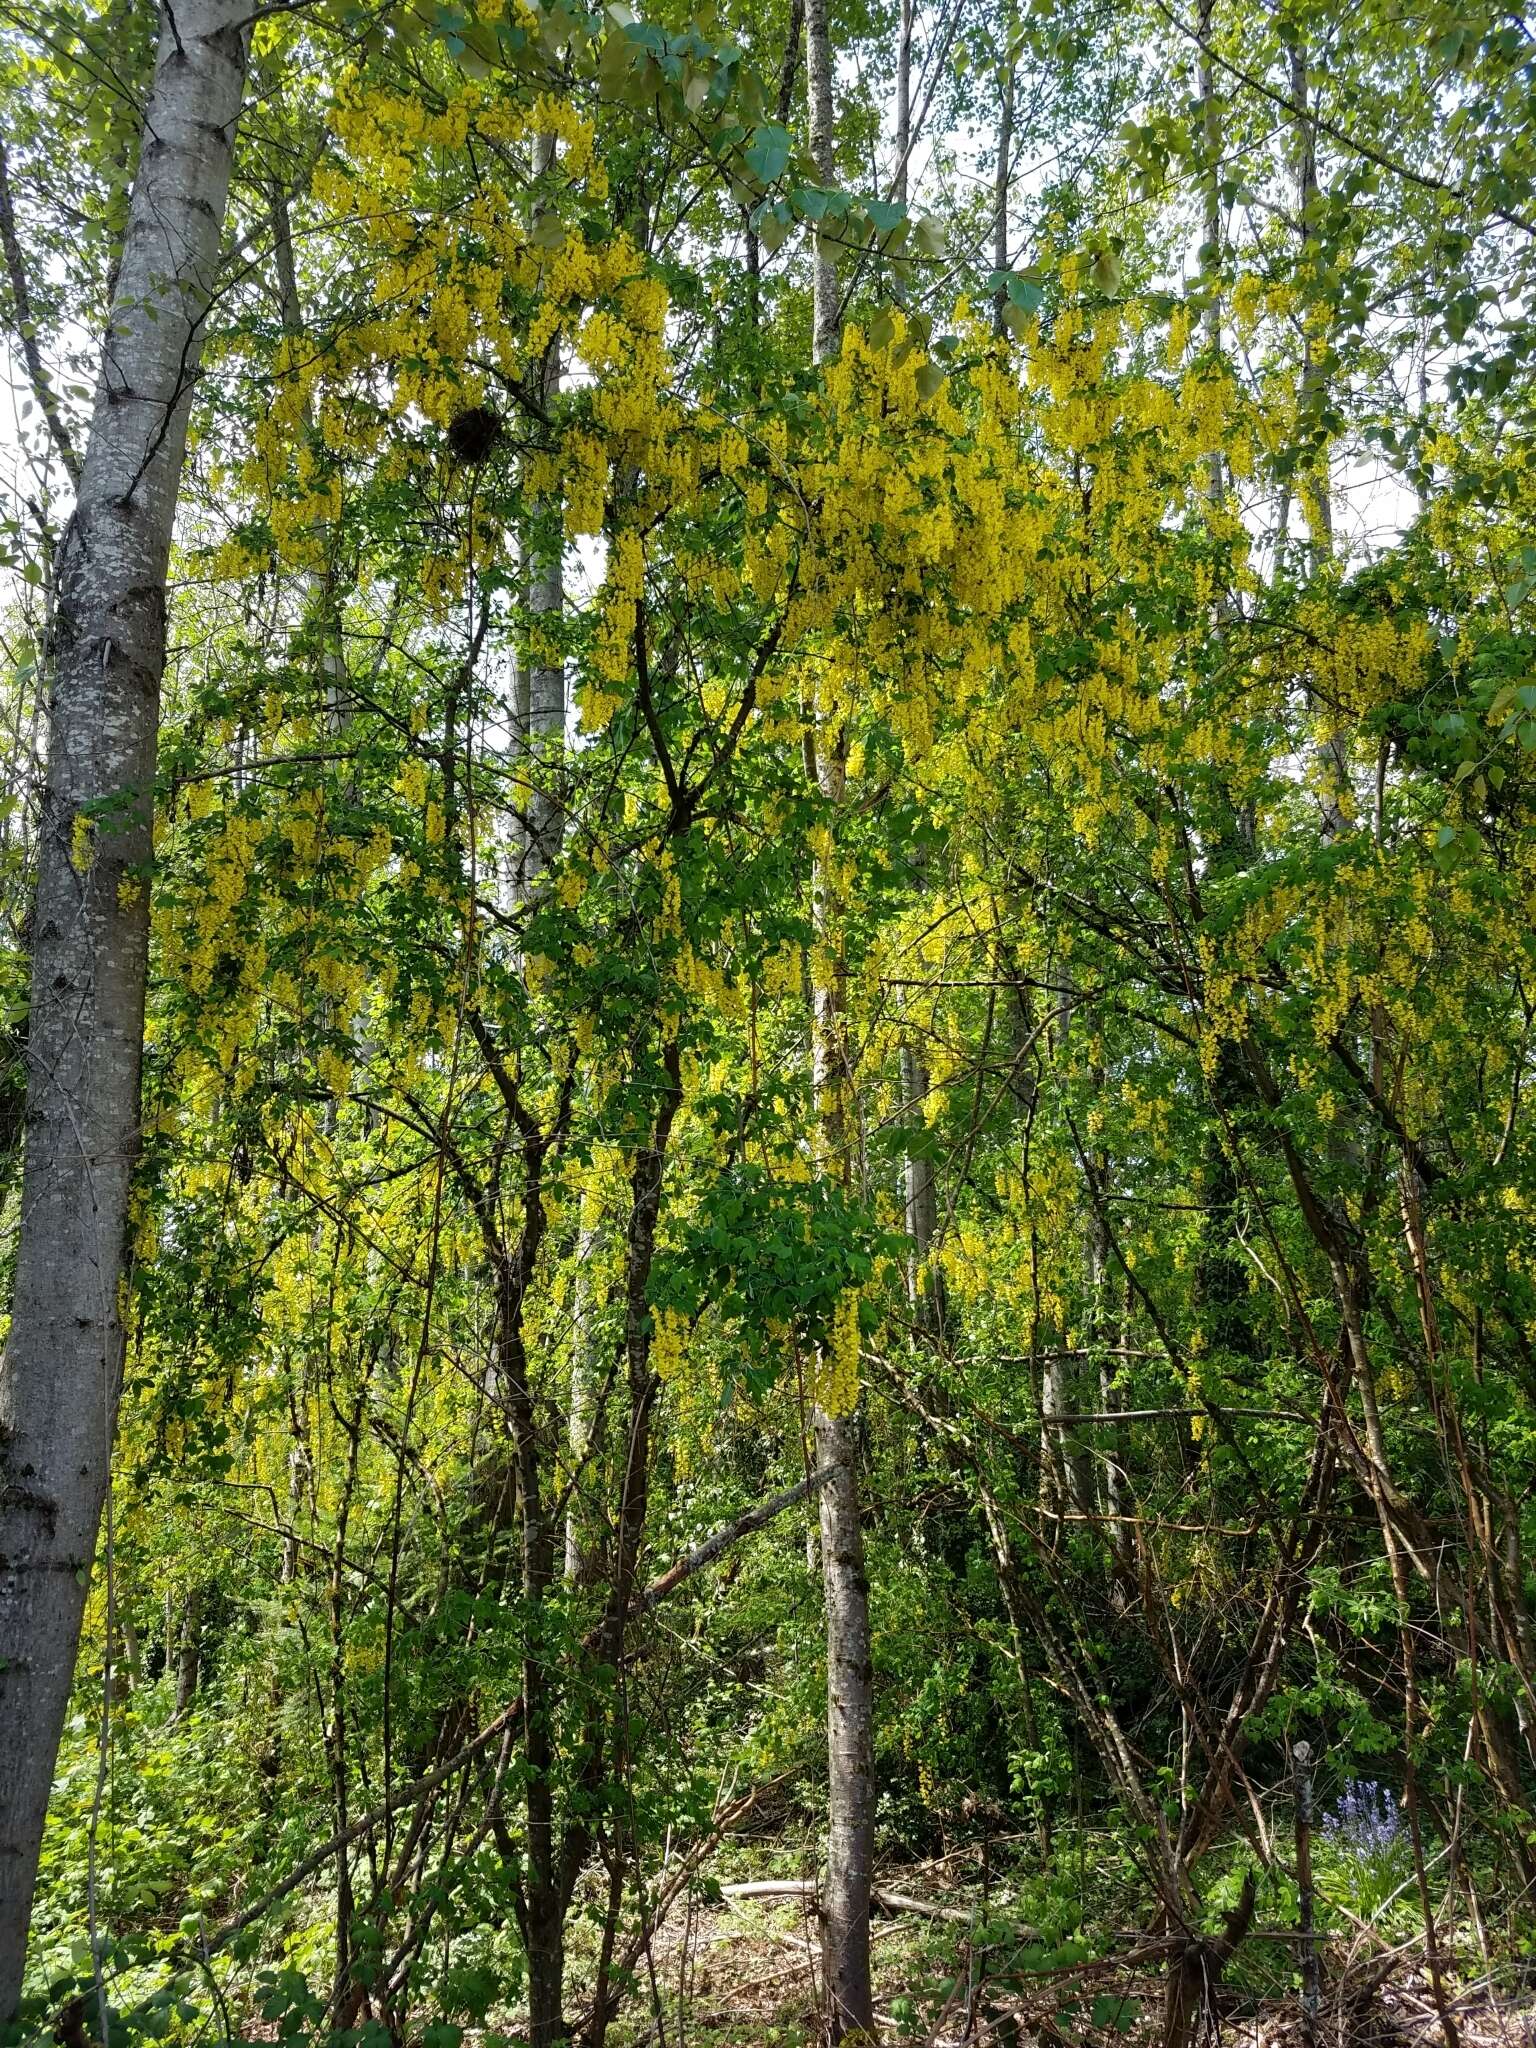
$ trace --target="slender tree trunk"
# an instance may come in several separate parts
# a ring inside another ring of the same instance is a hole
[[[1315,231],[1311,210],[1318,196],[1315,122],[1310,103],[1310,72],[1305,44],[1297,41],[1290,53],[1291,95],[1295,109],[1296,199],[1299,239],[1304,264],[1308,258]],[[1333,513],[1330,468],[1325,443],[1307,467],[1310,488],[1304,504],[1311,535],[1314,564],[1331,554],[1333,545]],[[1301,406],[1304,423],[1314,420],[1326,395],[1326,373],[1318,358],[1310,327],[1304,337]]]
[[[527,1956],[531,2048],[551,2048],[563,2038],[563,1912],[558,1883],[558,1851],[554,1804],[555,1714],[545,1636],[548,1598],[554,1581],[555,1534],[547,1507],[536,1416],[522,1325],[522,1285],[508,1269],[501,1275],[498,1348],[502,1397],[514,1440],[521,1547],[524,1646],[522,1678],[525,1707],[525,1767],[526,1888],[520,1917]]]
[[[829,1793],[828,1868],[825,1902],[825,1990],[830,2038],[873,2031],[869,1922],[873,1842],[872,1666],[868,1591],[857,1482],[857,1432],[854,1414],[832,1415],[818,1406],[813,1418],[818,1468],[827,1475],[820,1488],[819,1515],[827,1628]],[[837,958],[814,993],[812,1081],[827,1170],[848,1172],[848,1136],[845,1124],[846,1057],[838,909],[832,867],[820,861],[813,882],[817,923]],[[832,51],[827,0],[805,0],[806,45],[811,155],[823,184],[834,183]],[[818,366],[835,358],[840,342],[840,307],[831,242],[817,231],[813,260],[813,351]],[[811,763],[823,796],[832,806],[842,803],[846,779],[846,738],[840,706],[818,707]]]
[[[179,0],[174,21],[165,13],[75,516],[61,546],[48,782],[38,856],[24,1176],[12,1323],[0,1376],[0,1831],[0,2020],[16,2008],[47,1798],[64,1719],[108,1474],[124,1356],[123,1301],[131,1176],[136,1158],[158,699],[165,658],[166,576],[194,375],[217,262],[246,67],[249,9],[233,0]]]
[[[1126,1433],[1123,1425],[1114,1424],[1104,1460],[1102,1488],[1102,1506],[1106,1519],[1106,1536],[1113,1561],[1124,1564],[1129,1562],[1128,1529],[1123,1519],[1127,1500],[1127,1462]],[[1106,1356],[1100,1367],[1100,1407],[1105,1414],[1112,1414],[1122,1406],[1117,1372]],[[1127,1601],[1123,1585],[1117,1580],[1111,1591],[1111,1601],[1117,1612],[1123,1611]]]
[[[780,69],[776,117],[781,126],[788,123],[794,102],[804,24],[804,0],[791,0],[785,47]],[[749,301],[753,323],[757,324],[761,314],[761,257],[759,237],[752,223],[752,212],[748,208],[744,213],[746,256],[749,279]]]
[[[561,805],[550,786],[551,756],[557,757],[566,733],[567,681],[564,660],[545,640],[546,621],[558,626],[564,603],[561,504],[531,498],[520,541],[521,570],[530,620],[517,675],[517,736],[525,779],[518,799],[523,822],[516,894],[525,904],[560,847],[563,819]],[[577,1315],[566,1433],[574,1462],[584,1453],[591,1422],[592,1383],[582,1315]],[[562,386],[559,338],[552,341],[536,371],[540,408],[547,415]],[[577,1501],[573,1493],[566,1517],[563,1563],[566,1582],[575,1583],[581,1565]],[[534,140],[533,169],[536,177],[546,174],[555,162],[556,137],[543,133]],[[577,1277],[578,1290],[591,1289],[585,1261],[596,1252],[595,1234],[587,1234]]]
[[[1085,1394],[1088,1352],[1073,1340],[1072,1325],[1064,1324],[1042,1361],[1041,1388],[1042,1444],[1039,1491],[1042,1508],[1055,1517],[1052,1542],[1061,1542],[1068,1527],[1059,1517],[1091,1511],[1093,1500],[1089,1451],[1076,1425],[1059,1419],[1093,1406]],[[1102,1237],[1107,1244],[1102,1203],[1107,1161],[1102,1153],[1083,1153],[1080,1169],[1086,1208],[1084,1228],[1084,1283],[1090,1309],[1079,1321],[1091,1345],[1096,1283],[1095,1248]],[[1068,971],[1061,1017],[1062,1042],[1086,1026],[1075,1022],[1080,1002],[1073,975]],[[1105,1084],[1102,1068],[1095,1066],[1092,1077],[1099,1088]]]
[[[895,90],[895,108],[897,167],[892,197],[906,205],[909,195],[909,160],[913,141],[911,129],[911,70],[913,35],[913,0],[901,0],[898,39]]]
[[[873,2034],[869,1923],[873,1854],[872,1664],[867,1581],[856,1472],[857,1434],[853,1416],[832,1416],[817,1408],[814,1422],[819,1470],[829,1475],[820,1487],[820,1529],[827,1621],[829,1781],[828,1873],[824,1900],[826,1989],[830,2033],[834,2042],[849,2034]]]
[[[828,0],[805,0],[805,23],[810,153],[819,179],[829,187],[835,182],[833,66]],[[818,365],[833,360],[839,351],[841,314],[832,238],[818,225],[813,236],[813,359]]]
[[[824,1900],[825,1989],[829,2038],[835,2043],[847,2035],[874,2035],[869,1937],[874,1825],[872,1653],[867,1576],[858,1493],[856,1412],[832,1414],[817,1404],[812,1417],[820,1486],[819,1519],[827,1636],[829,1807],[826,1893]],[[814,995],[812,1082],[826,1170],[847,1175],[849,1161],[844,1099],[847,1067],[843,1012],[845,997],[838,941],[839,911],[829,868],[819,862],[815,886],[816,923],[837,957]],[[822,735],[817,767],[822,793],[840,802],[846,776],[842,730]]]
[[[530,618],[527,641],[517,671],[517,735],[527,775],[518,804],[524,820],[517,895],[524,902],[559,849],[562,820],[560,806],[550,785],[551,755],[556,755],[565,734],[566,682],[564,661],[550,649],[545,638],[546,621],[558,622],[564,604],[563,544],[558,505],[532,499],[521,537],[521,564]],[[554,340],[535,372],[540,407],[546,414],[562,389],[559,339]],[[555,136],[539,135],[534,144],[534,173],[542,176],[555,161]]]
[[[1198,89],[1206,156],[1204,180],[1202,222],[1204,238],[1200,255],[1202,270],[1207,273],[1208,296],[1202,324],[1207,344],[1217,354],[1222,345],[1222,316],[1220,278],[1223,255],[1220,187],[1221,115],[1215,92],[1214,71],[1208,54],[1215,0],[1201,0],[1199,15],[1200,62],[1198,68]],[[1208,498],[1213,505],[1219,505],[1225,496],[1225,467],[1219,447],[1208,455]]]
[[[1003,84],[996,157],[994,167],[992,240],[994,270],[1001,272],[1009,268],[1008,210],[1016,113],[1017,66],[1009,60]],[[1000,335],[1005,332],[1004,308],[1007,303],[1006,287],[999,283],[994,298],[995,327]]]
[[[602,1225],[596,1221],[579,1225],[572,1320],[570,1393],[567,1414],[567,1448],[573,1474],[587,1455],[592,1441],[597,1390],[592,1328],[598,1304],[592,1268],[602,1245]],[[583,1487],[574,1483],[566,1510],[563,1577],[567,1586],[579,1586],[588,1562],[587,1551],[595,1533],[583,1508]]]
[[[547,1639],[549,1600],[556,1580],[557,1528],[548,1500],[541,1439],[523,1324],[523,1297],[531,1262],[526,1228],[516,1274],[503,1258],[499,1283],[499,1333],[493,1387],[510,1425],[514,1448],[523,1606],[523,1682],[526,1780],[523,1797],[526,1869],[517,1909],[528,1967],[530,2048],[553,2048],[564,2039],[564,1916],[556,1803],[556,1720],[558,1704]],[[542,638],[543,621],[560,614],[564,593],[559,508],[532,501],[520,537],[520,567],[529,620],[515,672],[515,744],[522,776],[517,801],[519,818],[512,855],[510,907],[527,904],[559,847],[562,816],[548,784],[548,756],[563,740],[565,721],[564,661],[551,658]],[[532,374],[543,410],[560,392],[559,342],[553,342]],[[533,144],[532,170],[536,178],[548,172],[556,154],[553,134],[539,134]],[[544,525],[552,511],[557,523],[552,535]]]
[[[1296,207],[1303,265],[1305,269],[1316,229],[1311,210],[1318,196],[1315,119],[1310,102],[1310,73],[1305,43],[1296,42],[1290,55],[1291,95],[1295,107]],[[1314,574],[1333,556],[1334,524],[1330,460],[1325,439],[1308,457],[1301,472],[1303,510],[1308,524],[1310,565]],[[1351,787],[1349,748],[1345,732],[1336,730],[1314,750],[1325,841],[1330,843],[1349,829],[1347,802]],[[1326,368],[1318,359],[1317,345],[1309,322],[1305,333],[1299,411],[1304,432],[1318,430],[1327,395]]]
[[[828,1873],[824,1906],[827,2019],[831,2039],[873,2030],[869,1921],[873,1842],[872,1664],[867,1580],[857,1484],[857,1429],[853,1414],[832,1415],[818,1406],[812,1417],[819,1469],[827,1475],[820,1488],[819,1515],[827,1627],[829,1792]],[[814,992],[812,1083],[827,1169],[846,1173],[844,990],[840,966],[836,961]],[[805,15],[810,148],[818,176],[825,185],[835,182],[832,51],[827,0],[806,0]],[[831,244],[818,230],[813,251],[813,355],[818,366],[834,359],[839,347],[841,311]],[[846,738],[840,707],[818,707],[810,763],[825,800],[840,805],[846,783]],[[839,915],[831,869],[820,862],[813,883],[817,924],[838,953]]]

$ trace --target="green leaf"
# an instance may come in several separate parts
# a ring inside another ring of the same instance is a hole
[[[782,201],[760,213],[757,224],[757,233],[764,248],[771,254],[777,251],[787,239],[794,223]]]
[[[764,123],[754,130],[752,139],[743,152],[743,158],[747,166],[762,183],[771,184],[777,181],[787,167],[791,149],[791,138],[788,130],[778,123]]]

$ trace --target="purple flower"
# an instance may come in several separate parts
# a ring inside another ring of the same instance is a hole
[[[1388,1857],[1400,1840],[1403,1824],[1401,1812],[1390,1790],[1376,1782],[1350,1779],[1335,1807],[1323,1819],[1324,1840],[1338,1853],[1360,1863],[1375,1863]]]

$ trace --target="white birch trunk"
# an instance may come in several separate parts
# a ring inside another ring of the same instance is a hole
[[[22,1205],[11,1329],[0,1373],[0,1948],[0,2022],[16,2009],[46,1806],[70,1688],[107,1479],[123,1364],[123,1305],[130,1181],[137,1153],[158,701],[165,656],[166,577],[191,393],[218,255],[246,67],[249,8],[233,0],[178,0],[174,20],[163,10],[156,65],[75,514],[60,552],[48,778],[38,856]]]

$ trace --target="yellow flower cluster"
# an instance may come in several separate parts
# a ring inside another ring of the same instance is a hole
[[[858,1314],[859,1297],[855,1290],[845,1290],[834,1307],[830,1337],[827,1343],[818,1349],[813,1366],[811,1392],[815,1402],[828,1416],[850,1415],[857,1405],[860,1381],[860,1336]]]

